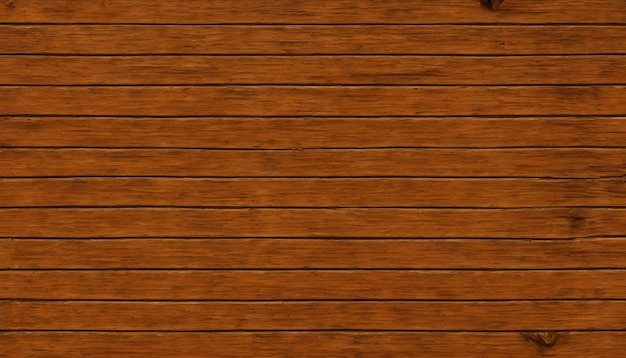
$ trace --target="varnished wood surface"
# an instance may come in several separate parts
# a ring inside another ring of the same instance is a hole
[[[188,118],[168,118],[64,117],[1,117],[0,145],[4,147],[65,147],[176,148],[262,149],[336,148],[340,149],[401,147],[464,148],[517,147],[626,147],[626,117],[586,117],[456,118],[452,117],[432,118],[407,117],[401,118]]]
[[[54,330],[81,331],[94,329],[94,322],[98,322],[98,329],[105,331],[172,331],[309,330],[420,330],[461,331],[526,331],[530,330],[551,331],[584,330],[626,330],[626,301],[533,301],[449,302],[426,301],[408,302],[399,301],[317,302],[85,302],[13,301],[0,303],[0,310],[4,318],[0,325],[1,330]]]
[[[251,84],[354,85],[484,85],[554,84],[571,85],[582,84],[626,84],[626,63],[622,56],[466,56],[351,56],[0,56],[0,83],[10,85],[134,85],[139,84],[162,85],[192,84],[199,85]]]
[[[356,54],[415,55],[419,54],[456,55],[523,55],[626,54],[626,27],[610,25],[586,25],[582,26],[560,25],[531,26],[515,25],[506,26],[434,25],[430,26],[358,25],[336,26],[312,25],[217,26],[201,25],[196,26],[170,25],[152,26],[136,25],[0,25],[0,54],[35,54],[40,55],[63,54],[102,55],[156,54],[163,55],[192,54],[252,54],[273,55],[279,54],[302,55]]]
[[[388,239],[299,239],[92,239],[88,240],[48,239],[0,239],[0,268],[7,269],[228,269],[476,269],[626,269],[626,240],[622,238],[610,238],[563,240],[537,240],[435,239],[410,240]]]
[[[0,209],[0,238],[70,238],[161,237],[248,237],[286,238],[303,237],[324,238],[331,237],[382,238],[524,238],[563,239],[610,236],[626,236],[626,227],[622,224],[626,218],[626,209],[584,208],[473,209],[228,209],[142,208],[105,209]]]
[[[563,0],[555,0],[548,2],[530,2],[522,0],[507,0],[496,13],[485,11],[474,1],[450,0],[429,2],[394,0],[381,2],[376,0],[346,0],[342,1],[324,0],[314,2],[286,0],[274,1],[242,0],[235,3],[227,0],[194,1],[179,3],[163,0],[110,0],[77,4],[71,0],[56,0],[52,3],[45,0],[22,1],[18,0],[5,0],[0,9],[0,15],[4,23],[97,23],[192,24],[290,23],[307,24],[349,24],[360,23],[377,24],[386,23],[397,24],[478,23],[626,23],[626,7],[621,0],[582,0],[574,2]]]
[[[626,299],[626,270],[621,270],[427,270],[271,270],[267,271],[245,270],[177,270],[173,271],[121,270],[114,271],[64,270],[2,270],[0,274],[3,284],[0,288],[0,293],[5,299],[52,300],[223,300],[414,300],[535,300]]]

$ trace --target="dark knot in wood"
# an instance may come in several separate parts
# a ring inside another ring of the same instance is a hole
[[[535,332],[522,332],[521,334],[526,340],[535,344],[543,349],[549,349],[553,347],[557,342],[560,336],[559,332],[551,331],[539,331]]]
[[[480,0],[480,3],[485,6],[493,10],[497,10],[504,0]]]

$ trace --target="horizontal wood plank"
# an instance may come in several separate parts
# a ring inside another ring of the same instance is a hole
[[[572,207],[576,206],[595,207],[626,207],[626,182],[622,179],[593,180],[589,179],[562,180],[526,179],[417,179],[402,178],[370,179],[366,178],[352,179],[306,179],[302,178],[242,179],[158,178],[45,178],[41,179],[0,179],[0,207],[224,207],[291,207],[295,208],[314,207],[370,207],[374,208],[393,207],[521,208],[526,207]]]
[[[488,11],[472,1],[450,0],[432,2],[397,0],[381,1],[373,0],[346,0],[338,2],[331,0],[305,1],[282,0],[276,1],[241,0],[234,3],[227,0],[195,1],[187,3],[175,3],[165,0],[108,0],[104,2],[77,3],[71,0],[55,0],[54,4],[44,0],[10,1],[0,8],[0,15],[4,23],[115,23],[176,24],[180,23],[199,24],[215,23],[222,24],[296,23],[311,24],[327,23],[332,24],[359,23],[377,24],[383,23],[422,24],[445,23],[626,23],[626,8],[622,0],[582,0],[578,1],[556,0],[546,3],[509,0],[495,13]]]
[[[102,87],[40,87],[6,86],[0,88],[0,99],[4,101],[0,114],[8,116],[15,115],[171,116],[434,116],[515,115],[519,116],[546,115],[560,116],[575,115],[609,115],[618,116],[626,114],[626,86],[471,86],[467,87],[439,86],[412,87],[382,86],[222,86],[215,87],[179,86],[160,87],[146,86]]]
[[[623,147],[626,142],[626,118],[581,117],[515,118],[270,118],[158,118],[73,117],[1,117],[0,146],[5,147],[59,147],[188,148],[261,149],[332,148],[439,147],[487,148],[492,147],[563,147],[578,146],[601,147]]]
[[[72,238],[213,237],[284,238],[292,237],[313,238],[341,237],[364,238],[571,238],[617,236],[626,236],[626,209],[590,209],[586,208],[558,209],[195,209],[133,208],[129,209],[0,209],[0,238]]]
[[[245,84],[356,85],[483,85],[558,84],[569,85],[592,84],[626,84],[626,62],[622,56],[520,56],[477,57],[463,56],[446,57],[438,56],[140,56],[97,56],[0,56],[0,85],[178,85],[182,84],[205,85]]]
[[[623,330],[626,326],[626,301],[560,301],[450,302],[347,301],[305,302],[83,302],[20,302],[0,302],[0,311],[5,313],[0,324],[0,330],[49,330],[162,331],[316,330],[362,330],[511,331]]]
[[[0,177],[23,177],[130,176],[205,177],[538,177],[561,178],[607,178],[622,177],[626,172],[626,149],[563,148],[559,149],[491,149],[473,150],[451,149],[385,149],[337,150],[186,150],[168,149],[158,150],[136,149],[0,149]]]
[[[257,54],[261,55],[296,54],[323,55],[354,54],[417,55],[421,54],[454,55],[502,55],[521,54],[526,55],[547,54],[626,54],[626,27],[610,25],[603,26],[591,25],[579,26],[557,25],[531,26],[490,26],[439,25],[427,26],[354,25],[350,26],[295,25],[271,26],[200,26],[169,25],[161,26],[129,25],[0,25],[0,54],[32,54],[133,55],[142,54],[167,55],[190,54],[200,55],[217,54]]]
[[[482,271],[411,271],[356,270],[322,271],[318,270],[276,271],[225,270],[213,271],[148,271],[144,270],[98,271],[5,270],[0,272],[0,295],[6,299],[73,300],[471,300],[578,299],[626,299],[626,270],[612,270]]]
[[[243,269],[481,269],[587,269],[626,268],[626,241],[622,238],[558,240],[439,240],[435,239],[413,240],[385,239],[381,240],[269,239],[198,239],[194,240],[172,239],[114,239],[108,240],[0,239],[0,268],[5,269]]]

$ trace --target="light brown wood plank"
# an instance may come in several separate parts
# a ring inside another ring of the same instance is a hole
[[[626,299],[626,271],[620,270],[478,271],[408,271],[356,270],[322,271],[318,270],[292,271],[164,271],[129,270],[113,271],[52,271],[48,270],[26,271],[6,270],[0,272],[0,295],[6,299],[71,300],[319,300],[477,300],[572,299]]]
[[[0,115],[67,115],[128,116],[410,116],[537,115],[611,115],[618,116],[626,114],[626,86],[472,86],[468,87],[436,86],[417,87],[379,86],[259,86],[194,87],[182,86],[158,87],[131,86],[121,87],[32,87],[6,86],[0,88],[0,100],[4,101]]]
[[[301,178],[241,179],[147,178],[46,178],[42,179],[0,179],[0,207],[121,207],[125,206],[166,207],[368,207],[376,208],[389,207],[451,207],[502,208],[583,206],[588,207],[626,207],[626,182],[622,179],[590,180],[496,179],[419,179],[397,178],[375,179],[307,179]]]
[[[8,147],[123,147],[181,148],[272,149],[321,148],[452,147],[475,148],[502,147],[562,146],[623,147],[626,142],[626,118],[581,117],[517,118],[245,118],[148,118],[81,117],[1,117],[0,146]]]
[[[11,238],[76,238],[207,237],[285,238],[289,237],[314,238],[337,237],[371,238],[572,238],[618,236],[626,236],[626,209],[593,209],[583,208],[561,209],[187,209],[141,208],[137,209],[0,209],[0,237]]]
[[[626,240],[622,238],[559,240],[436,240],[396,240],[282,239],[199,239],[195,240],[167,239],[58,240],[48,239],[0,239],[0,268],[7,269],[181,269],[426,269],[519,269],[626,268]]]
[[[292,302],[74,302],[23,302],[9,301],[0,303],[0,312],[6,312],[0,324],[0,330],[76,330],[141,331],[284,330],[377,330],[506,331],[622,330],[626,329],[626,301],[533,301],[481,302],[400,302],[396,301]]]
[[[480,150],[446,149],[318,150],[279,150],[275,151],[241,150],[178,150],[114,149],[0,149],[0,177],[139,176],[202,177],[373,177],[381,176],[396,177],[408,176],[421,177],[528,177],[583,178],[622,177],[626,172],[626,151],[622,149],[563,148],[559,149],[486,149]]]
[[[1,358],[79,358],[104,356],[114,358],[169,358],[173,357],[192,358],[209,356],[219,358],[274,358],[281,357],[324,358],[333,357],[350,358],[354,357],[371,358],[387,357],[392,358],[421,357],[448,358],[474,358],[495,357],[528,358],[552,357],[557,358],[620,358],[626,348],[626,332],[560,332],[555,345],[550,348],[542,348],[515,332],[502,333],[442,332],[265,332],[243,333],[160,333],[46,332],[0,332],[0,344],[5,348],[0,353]]]
[[[555,0],[548,2],[531,2],[520,0],[507,0],[496,13],[483,9],[475,1],[451,0],[427,2],[420,1],[392,0],[382,2],[375,0],[352,0],[338,1],[328,0],[308,1],[281,0],[275,1],[241,0],[234,3],[227,0],[195,1],[184,3],[175,3],[164,0],[114,0],[80,3],[70,0],[55,0],[53,4],[46,0],[8,1],[0,9],[3,22],[16,23],[174,23],[206,24],[211,23],[251,23],[307,23],[311,24],[328,23],[334,24],[355,23],[401,23],[406,24],[457,23],[626,23],[626,7],[622,0],[582,0],[573,2],[565,0]]]
[[[408,26],[375,25],[329,26],[318,25],[304,26],[291,25],[265,26],[208,26],[82,25],[0,25],[0,54],[75,54],[106,55],[151,54],[167,55],[188,54],[275,54],[405,54],[502,55],[521,54],[527,55],[544,54],[626,54],[626,29],[622,26],[597,26],[593,25],[577,26],[558,25],[530,26],[472,26],[454,25]]]
[[[217,84],[273,84],[334,85],[356,84],[367,85],[385,84],[390,85],[474,85],[565,84],[569,85],[592,84],[626,84],[626,59],[622,56],[509,56],[487,57],[397,56],[137,56],[104,57],[62,56],[0,56],[0,84],[16,85],[136,85],[141,84],[164,85],[191,84],[198,85]]]

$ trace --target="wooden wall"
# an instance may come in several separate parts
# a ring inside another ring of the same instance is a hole
[[[626,13],[625,0],[506,0],[499,11],[490,11],[473,0],[188,0],[0,0],[0,358],[317,357],[420,357],[437,358],[494,357],[622,358],[626,349],[626,124]]]

